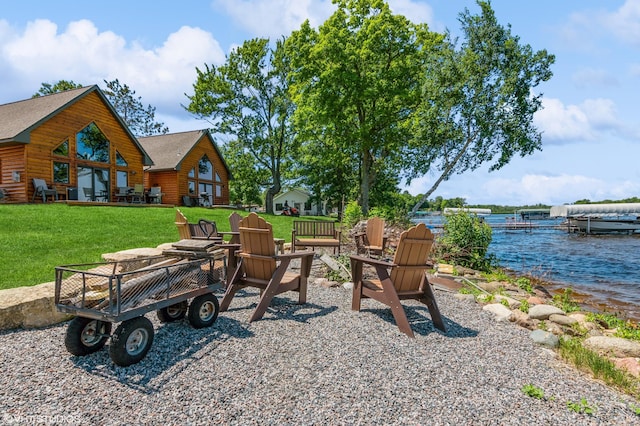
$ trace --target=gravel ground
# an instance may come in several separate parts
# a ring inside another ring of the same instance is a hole
[[[311,425],[344,424],[459,425],[617,425],[640,424],[640,417],[630,408],[640,403],[566,367],[552,353],[530,342],[527,331],[509,323],[497,323],[477,305],[455,299],[451,293],[435,292],[448,329],[446,335],[435,329],[425,306],[409,301],[404,303],[417,338],[411,339],[399,332],[388,309],[374,301],[364,299],[362,313],[350,310],[351,292],[343,288],[327,288],[310,284],[307,305],[296,305],[293,292],[278,296],[263,319],[249,325],[248,318],[259,297],[255,291],[239,292],[227,313],[222,313],[211,328],[195,330],[185,321],[161,325],[152,312],[146,316],[154,322],[156,334],[152,348],[141,362],[126,368],[113,365],[106,348],[85,357],[74,357],[64,348],[65,324],[39,329],[0,332],[0,424],[198,425],[225,424]],[[569,410],[566,402],[579,402],[583,397],[595,411],[590,415]],[[525,395],[521,388],[531,383],[544,391],[545,399],[539,400]]]

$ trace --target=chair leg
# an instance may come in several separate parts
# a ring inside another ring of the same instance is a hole
[[[385,301],[383,302],[390,307],[398,328],[409,337],[415,337],[408,320],[404,308],[401,303],[393,284],[388,276],[384,278],[379,270],[378,274],[381,279]],[[384,271],[385,275],[386,271]]]
[[[360,311],[361,307],[362,289],[362,270],[363,266],[361,262],[351,259],[351,268],[353,284],[352,309],[356,311]]]
[[[238,290],[243,287],[236,284],[240,277],[242,260],[238,264],[230,280],[228,280],[226,290],[222,300],[219,306],[220,311],[223,312],[227,310],[233,298]]]
[[[231,284],[233,285],[228,285],[222,300],[219,305],[219,308],[220,312],[226,312],[232,300],[236,293],[240,288],[238,286]]]
[[[307,283],[307,278],[303,276],[301,276],[298,291],[299,293],[298,304],[304,304],[306,303]]]
[[[261,319],[269,306],[273,298],[277,293],[282,279],[287,268],[289,262],[283,261],[278,267],[266,287],[261,294],[259,302],[248,322],[252,322]]]
[[[425,296],[421,300],[428,308],[432,318],[435,327],[446,333],[446,328],[442,317],[436,302],[432,287],[426,278],[425,279],[424,287],[423,289]]]

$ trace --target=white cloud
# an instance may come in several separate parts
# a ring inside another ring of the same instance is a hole
[[[307,18],[313,27],[317,27],[325,21],[335,9],[330,0],[214,0],[214,5],[220,8],[242,27],[257,37],[267,37],[271,39],[276,39],[289,34],[294,30],[298,29]]]
[[[251,32],[254,36],[275,39],[288,34],[297,29],[308,18],[311,25],[316,28],[324,22],[336,9],[330,0],[214,0],[213,5],[220,8],[229,15],[243,28]],[[431,26],[434,21],[432,8],[428,4],[412,0],[388,0],[389,5],[393,13],[404,15],[414,23],[427,23]]]
[[[622,199],[636,196],[640,190],[640,186],[637,182],[628,180],[615,183],[581,175],[573,175],[563,174],[555,176],[550,176],[529,174],[523,176],[519,179],[490,179],[483,186],[483,197],[486,203],[502,204],[493,200],[508,200],[508,203],[516,205],[529,205],[539,203],[554,205],[572,202],[583,199],[598,201],[608,199]]]
[[[579,106],[573,105],[565,106],[560,100],[546,97],[543,101],[544,108],[536,113],[534,119],[535,124],[543,133],[543,140],[546,142],[554,142],[559,143],[578,140],[589,140],[593,138],[587,115]]]
[[[422,2],[418,2],[410,0],[388,0],[389,6],[393,13],[403,15],[414,23],[427,23],[431,27],[435,25],[435,22],[433,10],[430,5]]]
[[[628,136],[631,132],[618,117],[615,102],[610,99],[587,99],[578,105],[565,105],[558,99],[548,98],[543,100],[544,108],[535,115],[534,122],[543,133],[543,141],[550,143],[564,143],[578,141],[592,141],[602,136],[597,133],[605,131],[618,135]]]
[[[604,15],[602,18],[604,25],[615,35],[624,42],[635,45],[640,47],[640,0],[627,0],[618,10],[610,14]]]
[[[110,31],[100,32],[90,20],[73,21],[60,33],[57,25],[47,20],[36,20],[29,23],[22,33],[0,25],[0,47],[3,75],[21,75],[17,81],[23,86],[7,88],[17,93],[12,100],[25,98],[36,92],[43,82],[53,83],[63,79],[86,85],[93,84],[104,86],[103,80],[109,81],[117,78],[123,84],[127,84],[144,102],[165,110],[181,111],[180,103],[186,103],[185,92],[189,93],[196,78],[195,68],[212,63],[218,64],[224,62],[224,53],[212,35],[202,29],[184,26],[168,36],[161,46],[153,49],[145,49],[136,43],[128,44],[124,38]]]

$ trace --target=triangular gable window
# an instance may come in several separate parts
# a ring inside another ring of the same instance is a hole
[[[68,157],[69,153],[69,145],[68,140],[65,140],[64,142],[59,145],[53,150],[53,154],[56,155]]]
[[[124,167],[128,166],[128,164],[118,151],[116,151],[116,165],[119,166],[124,166]]]
[[[213,166],[206,154],[200,159],[198,166],[198,178],[206,180],[213,180]]]
[[[90,161],[104,163],[110,163],[109,148],[110,144],[108,139],[94,123],[91,124],[76,134],[77,154],[77,158]]]
[[[218,182],[222,182],[222,180],[218,173],[216,171],[215,176],[215,181]]]

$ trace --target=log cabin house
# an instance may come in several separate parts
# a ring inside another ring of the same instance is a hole
[[[99,198],[106,202],[112,199],[117,187],[132,186],[143,183],[143,166],[152,166],[152,160],[119,116],[98,86],[95,85],[7,104],[0,105],[0,188],[4,189],[6,198],[13,202],[27,202],[35,200],[33,179],[43,179],[49,187],[56,189],[58,198],[94,201]]]
[[[161,187],[162,197],[162,203],[187,206],[200,205],[208,206],[219,205],[229,205],[229,182],[231,174],[209,130],[200,130],[143,137],[139,138],[140,143],[153,160],[153,165],[145,168],[144,175],[145,188]]]

